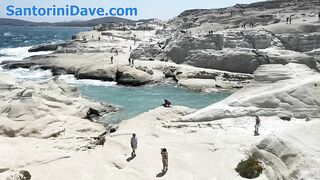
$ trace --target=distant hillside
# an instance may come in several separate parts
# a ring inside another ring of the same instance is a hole
[[[0,18],[0,25],[22,26],[48,26],[67,27],[91,27],[95,26],[99,24],[104,24],[116,22],[124,22],[133,21],[128,19],[116,17],[102,17],[104,18],[100,18],[84,21],[80,21],[60,22],[53,23],[43,22],[35,22],[27,21],[16,19],[14,19]]]

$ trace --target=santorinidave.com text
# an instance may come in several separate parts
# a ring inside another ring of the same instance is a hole
[[[39,7],[35,6],[27,7],[17,7],[13,5],[8,5],[6,8],[6,15],[9,16],[18,16],[16,17],[23,16],[137,16],[138,14],[138,9],[134,7],[113,7],[109,8],[99,7],[81,7],[77,5],[67,5],[60,7],[53,5],[50,7]]]

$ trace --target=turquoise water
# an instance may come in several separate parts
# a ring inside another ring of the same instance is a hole
[[[104,123],[117,123],[123,120],[131,118],[139,114],[158,107],[162,104],[164,99],[167,99],[171,101],[173,105],[180,105],[189,107],[197,109],[203,108],[214,103],[224,99],[231,94],[225,93],[201,93],[192,91],[172,85],[159,85],[139,87],[110,86],[106,87],[107,86],[79,85],[79,89],[82,95],[100,101],[110,104],[120,108],[120,111],[112,114],[105,117]]]

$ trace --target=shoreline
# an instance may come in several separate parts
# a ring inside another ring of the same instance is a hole
[[[113,42],[106,42],[111,44],[106,46],[116,46],[112,49],[120,49],[119,57],[114,55],[114,52],[107,51],[103,53],[103,49],[101,49],[101,43],[106,43],[105,41],[97,42],[96,40],[83,43],[76,41],[71,41],[70,47],[63,48],[53,53],[41,56],[33,56],[22,61],[6,61],[1,63],[5,68],[12,69],[20,67],[21,68],[29,68],[33,66],[46,70],[51,69],[54,75],[73,74],[78,79],[90,79],[106,81],[115,81],[122,85],[137,86],[152,83],[158,83],[170,79],[176,81],[182,80],[179,84],[189,89],[199,91],[223,91],[232,91],[242,87],[252,79],[252,75],[239,73],[192,67],[193,66],[175,64],[175,63],[156,61],[147,61],[135,60],[135,68],[129,68],[127,61],[130,51],[126,50],[121,50],[124,44],[122,42],[114,44]],[[214,79],[213,84],[205,89],[199,89],[196,85],[198,81],[206,80],[207,79]],[[95,52],[95,49],[99,51],[94,55],[96,59],[100,59],[97,63],[101,65],[101,59],[104,59],[102,62],[102,67],[93,65],[94,62],[90,63],[84,62],[90,59],[96,62],[90,54]],[[86,35],[84,36],[91,37],[91,32],[79,33],[78,37]],[[114,56],[115,60],[115,64],[108,63],[110,56]],[[225,74],[235,79],[230,81],[226,78],[222,77]],[[123,79],[117,75],[119,74],[124,74],[129,77]],[[61,53],[67,51],[68,53],[69,49],[76,52],[75,54],[67,53]],[[73,63],[66,63],[63,61],[73,61],[73,59],[77,59],[77,61]],[[118,38],[116,41],[127,41],[129,40]],[[76,47],[80,44],[84,47]],[[93,33],[96,38],[97,32]],[[183,81],[186,79],[190,79],[190,81]],[[72,49],[74,45],[77,49]],[[218,81],[214,78],[219,77]]]

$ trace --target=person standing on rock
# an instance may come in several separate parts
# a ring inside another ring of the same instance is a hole
[[[137,148],[137,139],[136,134],[133,134],[130,142],[131,144],[132,151],[131,156],[134,157],[136,156],[136,152],[135,151]]]
[[[161,150],[162,162],[163,166],[163,170],[161,171],[165,172],[168,171],[168,153],[166,148],[162,148]]]
[[[292,17],[290,15],[289,19],[289,23],[291,26],[292,21]]]
[[[131,67],[134,67],[134,59],[131,59]]]
[[[112,65],[113,63],[113,58],[115,57],[111,56],[110,59]]]
[[[256,119],[255,128],[254,135],[256,136],[260,135],[259,132],[259,128],[261,124],[261,121],[259,117],[257,116],[256,115]]]
[[[128,63],[129,61],[129,66],[131,66],[131,58],[129,56]]]

